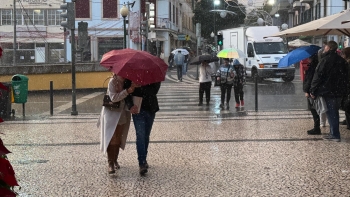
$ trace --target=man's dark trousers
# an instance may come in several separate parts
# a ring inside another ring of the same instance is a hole
[[[178,80],[182,81],[182,66],[184,65],[177,65],[177,74]]]

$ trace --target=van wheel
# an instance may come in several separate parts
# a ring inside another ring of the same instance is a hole
[[[259,77],[257,71],[254,69],[252,72],[252,78],[255,83],[256,78],[258,82],[261,82],[262,80],[263,79]]]
[[[289,76],[287,77],[282,77],[282,80],[286,82],[290,82],[294,80],[294,76]]]

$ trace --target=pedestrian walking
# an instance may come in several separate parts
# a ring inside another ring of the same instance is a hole
[[[132,116],[136,133],[136,146],[137,150],[139,167],[139,171],[140,175],[145,175],[148,171],[148,164],[147,160],[148,150],[150,138],[152,127],[155,117],[157,111],[159,111],[159,107],[157,98],[157,94],[160,88],[161,83],[153,83],[148,85],[139,87],[134,89],[136,90],[132,93],[132,96],[142,97],[142,102],[141,107],[139,113],[133,113]]]
[[[231,92],[234,80],[234,71],[230,64],[229,65],[229,60],[228,58],[224,58],[224,64],[221,65],[217,72],[217,80],[220,81],[221,99],[220,109],[224,109],[225,99],[226,99],[226,109],[229,109],[229,103],[231,96]],[[226,94],[226,98],[225,97]]]
[[[312,135],[319,135],[321,134],[320,123],[320,116],[317,112],[315,108],[313,106],[313,100],[310,96],[310,92],[311,84],[316,68],[318,64],[318,55],[317,53],[309,57],[308,69],[305,72],[305,78],[303,84],[303,90],[308,101],[308,107],[313,117],[314,124],[313,129],[308,130],[307,133],[307,134]]]
[[[349,71],[350,72],[350,47],[347,47],[342,50],[342,57],[347,61],[348,65],[348,69]],[[346,123],[347,127],[347,129],[350,129],[350,113],[346,111],[345,112],[345,116],[346,118],[344,122]],[[349,88],[348,86],[348,96],[342,99],[347,99],[349,98],[350,90],[349,91],[350,87]],[[350,83],[350,77],[350,73],[349,74],[348,72],[349,82]],[[350,84],[349,84],[349,85],[350,86]]]
[[[212,79],[211,78],[212,73],[212,69],[208,61],[202,61],[202,63],[200,67],[199,68],[199,102],[198,106],[202,106],[203,104],[203,99],[204,93],[205,91],[206,101],[206,105],[209,106],[210,100],[210,95]]]
[[[177,75],[178,79],[177,82],[182,82],[182,70],[185,59],[185,56],[181,53],[181,49],[180,51],[179,49],[177,54],[175,54],[174,59],[175,64],[177,67]]]
[[[187,73],[187,67],[189,59],[189,54],[185,55],[185,58],[182,70],[182,75],[186,75]]]
[[[173,67],[174,61],[174,54],[172,53],[171,52],[168,58],[168,67],[170,71]],[[172,48],[171,51],[173,50]]]
[[[132,93],[134,88],[139,86],[134,83],[132,83],[130,88],[126,89],[123,89],[124,85],[124,78],[121,77],[114,74],[110,80],[108,84],[107,92],[112,102],[120,102],[119,108],[111,110],[111,109],[106,107],[102,107],[101,115],[98,121],[97,125],[100,130],[100,139],[101,137],[100,146],[100,150],[105,154],[107,154],[108,168],[108,173],[111,174],[115,173],[115,169],[119,169],[120,167],[118,163],[119,148],[124,150],[130,124],[131,116],[130,112],[136,111],[137,107],[133,106],[130,110],[128,110],[124,100],[130,93]]]
[[[244,107],[244,93],[243,88],[245,81],[245,74],[243,65],[236,59],[235,59],[233,63],[233,67],[235,72],[233,88],[234,88],[234,92],[236,105],[235,106],[236,108],[240,107]]]
[[[164,50],[162,49],[159,57],[164,61],[165,55],[164,54]]]
[[[330,131],[329,135],[324,137],[324,140],[328,140],[333,141],[340,142],[341,138],[339,130],[339,109],[342,98],[347,95],[347,89],[349,81],[348,74],[348,66],[347,62],[343,58],[338,55],[336,51],[338,47],[337,43],[333,41],[329,41],[325,47],[324,53],[322,54],[322,58],[319,63],[316,69],[311,85],[310,92],[310,96],[314,99],[319,96],[321,96],[324,98],[327,108],[327,116],[330,127]]]

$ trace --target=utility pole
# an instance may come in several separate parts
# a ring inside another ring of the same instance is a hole
[[[13,66],[16,66],[16,58],[17,44],[16,44],[17,42],[16,37],[17,39],[16,31],[17,33],[16,28],[17,21],[16,18],[16,0],[13,0],[13,16],[14,28],[14,32],[13,36],[14,34],[13,50]]]
[[[75,67],[76,56],[75,37],[75,0],[71,0],[73,1],[61,5],[60,7],[64,12],[61,13],[61,17],[66,19],[67,20],[61,22],[61,26],[71,30],[71,61],[72,67],[71,65],[72,81],[72,108],[71,115],[78,115],[78,113],[76,109],[76,80],[75,76],[76,72]]]

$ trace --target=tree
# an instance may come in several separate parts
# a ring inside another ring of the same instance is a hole
[[[223,29],[227,29],[237,27],[244,23],[245,13],[245,9],[243,5],[239,5],[241,9],[236,6],[229,6],[224,0],[220,0],[220,5],[215,7],[216,10],[225,10],[232,11],[236,13],[236,15],[227,14],[224,18],[220,17],[220,12],[208,12],[214,9],[213,0],[201,0],[196,3],[194,11],[193,24],[201,23],[201,36],[209,40],[211,39],[210,35],[214,30],[214,23],[216,32]],[[215,22],[214,20],[215,17]]]

